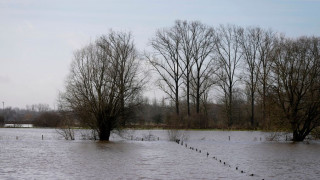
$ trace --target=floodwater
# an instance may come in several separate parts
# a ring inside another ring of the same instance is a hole
[[[114,133],[111,138],[111,142],[103,142],[87,140],[81,140],[81,133],[77,132],[76,141],[65,141],[54,129],[14,128],[0,128],[0,179],[320,179],[320,142],[314,141],[307,143],[271,142],[264,140],[269,133],[241,131],[188,131],[180,132],[180,137],[184,139],[183,145],[168,141],[168,132],[164,130],[147,130],[127,131],[122,138]]]

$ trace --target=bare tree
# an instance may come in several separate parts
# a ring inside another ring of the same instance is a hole
[[[262,29],[258,28],[247,28],[241,37],[241,47],[245,64],[245,76],[244,80],[249,91],[249,98],[251,107],[250,118],[251,126],[254,127],[255,125],[255,98],[257,89],[258,77],[258,72],[260,68],[260,63],[258,60],[259,47],[262,37],[261,37],[263,32]]]
[[[36,104],[28,105],[26,106],[27,110],[41,112],[45,112],[50,111],[50,106],[48,104],[44,104],[38,103],[40,104]]]
[[[136,51],[130,34],[111,31],[105,36],[100,37],[97,41],[75,52],[69,76],[66,83],[66,92],[61,94],[60,106],[65,109],[74,111],[87,125],[98,132],[99,140],[109,140],[110,133],[114,128],[119,127],[120,122],[125,107],[135,103],[135,101],[142,89],[141,81],[139,81],[136,69],[139,65],[138,59],[136,59]]]
[[[185,21],[176,21],[175,27],[179,33],[178,35],[181,37],[181,49],[179,55],[182,63],[181,68],[185,79],[184,83],[186,87],[187,105],[188,114],[190,117],[190,95],[192,95],[195,101],[196,107],[196,112],[199,113],[200,109],[200,100],[201,96],[206,90],[212,86],[211,78],[213,71],[211,60],[213,59],[209,56],[212,54],[214,46],[213,43],[214,33],[214,29],[207,26],[198,21],[189,22]]]
[[[282,119],[290,124],[293,132],[293,141],[303,141],[308,134],[316,127],[320,125],[320,67],[320,39],[313,37],[302,37],[295,40],[291,39],[281,38],[276,45],[275,57],[273,63],[272,71],[274,76],[273,91],[275,95],[274,101],[279,105],[283,113]]]
[[[189,30],[191,35],[191,39],[193,40],[191,53],[194,64],[193,69],[192,76],[191,76],[194,83],[192,83],[194,86],[195,92],[193,95],[196,101],[196,113],[199,114],[200,112],[200,100],[203,94],[210,89],[210,88],[214,83],[212,76],[215,71],[213,65],[211,56],[214,50],[214,29],[210,28],[205,25],[198,22],[191,22],[189,26]]]
[[[216,29],[215,42],[215,57],[217,62],[217,66],[219,69],[216,73],[218,86],[221,88],[224,94],[225,108],[227,114],[228,122],[228,126],[231,127],[233,123],[233,106],[232,108],[233,100],[233,94],[234,88],[239,79],[236,75],[242,56],[241,47],[241,40],[240,38],[243,32],[243,29],[233,25],[229,25],[225,26],[221,25]]]
[[[188,115],[190,115],[190,94],[195,99],[196,111],[198,114],[200,111],[200,99],[203,93],[213,85],[211,77],[213,73],[211,57],[214,47],[213,41],[214,35],[214,30],[211,28],[197,21],[191,22],[177,20],[172,28],[165,30],[157,31],[156,38],[151,41],[151,45],[158,55],[161,55],[161,59],[155,58],[150,61],[153,66],[161,76],[161,80],[169,87],[169,90],[164,88],[162,84],[161,88],[170,96],[172,100],[176,102],[176,109],[179,102],[179,88],[181,84],[180,80],[183,74],[184,82],[186,88],[187,106]]]
[[[72,112],[60,111],[61,116],[63,120],[61,120],[59,125],[60,127],[56,129],[56,132],[61,135],[61,136],[65,138],[65,140],[75,140],[75,133],[73,128],[74,126],[74,115],[73,117]]]
[[[180,98],[179,90],[181,83],[182,72],[181,70],[179,57],[180,43],[180,38],[176,29],[175,28],[163,29],[156,32],[155,38],[152,39],[150,43],[154,51],[153,56],[147,55],[148,60],[154,69],[160,77],[158,81],[158,84],[162,91],[166,93],[169,97],[175,104],[175,110],[177,115],[179,115],[179,96]]]
[[[111,49],[110,57],[113,63],[113,69],[117,71],[116,77],[117,79],[115,82],[119,92],[120,104],[120,117],[119,121],[123,127],[126,123],[126,121],[130,116],[131,110],[130,103],[135,101],[136,96],[141,90],[145,82],[144,75],[138,67],[141,63],[137,62],[139,60],[139,56],[134,44],[130,33],[118,32],[119,33],[112,32],[107,36],[103,36],[97,41],[97,45],[101,48],[107,50],[109,53]]]
[[[259,66],[258,73],[258,91],[260,98],[262,102],[262,119],[264,123],[268,123],[268,124],[269,129],[271,125],[271,120],[272,119],[268,118],[268,122],[266,117],[267,111],[267,100],[268,102],[267,95],[269,91],[270,85],[271,84],[272,84],[270,76],[271,74],[271,64],[273,56],[274,44],[277,38],[275,33],[273,31],[269,30],[268,31],[264,31],[262,34],[261,41],[259,42],[258,51],[259,51],[258,56],[258,61]]]
[[[38,112],[45,112],[50,110],[50,106],[47,104],[40,104],[36,105],[36,106],[38,110]]]
[[[191,115],[190,106],[191,83],[192,68],[194,63],[192,55],[194,46],[195,40],[194,38],[196,34],[192,33],[190,30],[190,24],[186,21],[176,20],[174,28],[176,29],[181,40],[180,41],[181,47],[179,50],[179,57],[181,61],[180,66],[182,72],[184,76],[184,82],[186,91],[187,115],[189,116]]]

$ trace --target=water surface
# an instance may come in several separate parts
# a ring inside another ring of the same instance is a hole
[[[149,130],[127,131],[126,140],[114,134],[111,138],[112,142],[107,143],[87,140],[81,140],[78,132],[76,141],[66,141],[52,129],[45,129],[1,128],[0,133],[0,179],[320,179],[320,146],[318,142],[305,143],[271,142],[265,141],[266,133],[258,132],[200,131],[183,131],[184,142],[183,146],[169,141],[167,131],[163,130]],[[157,138],[149,138],[157,141],[146,141],[150,135]],[[198,151],[190,150],[190,146],[194,147]]]

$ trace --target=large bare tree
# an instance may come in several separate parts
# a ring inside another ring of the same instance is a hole
[[[279,105],[283,113],[282,119],[290,124],[293,132],[293,141],[303,141],[308,134],[316,127],[320,125],[320,44],[320,39],[313,37],[302,37],[298,39],[293,39],[281,38],[276,45],[275,57],[273,62],[272,73],[273,71],[274,82],[272,88],[275,95],[274,101]]]
[[[175,104],[175,111],[178,116],[180,112],[179,103],[181,80],[183,74],[181,68],[179,56],[180,44],[181,39],[179,36],[176,28],[166,29],[158,30],[154,38],[150,42],[151,46],[153,49],[153,53],[150,55],[145,55],[150,63],[159,76],[158,83],[159,86],[163,92],[170,97],[170,98]]]
[[[214,30],[211,28],[197,21],[191,22],[177,20],[174,26],[168,29],[158,30],[155,38],[151,40],[151,45],[155,51],[154,58],[149,58],[149,60],[160,76],[162,81],[161,88],[176,104],[176,110],[178,113],[179,97],[179,90],[182,82],[184,83],[186,91],[187,109],[188,117],[190,114],[190,95],[195,99],[196,111],[198,114],[200,110],[200,101],[202,94],[212,86],[213,82],[211,78],[213,70],[211,54],[213,53],[214,45]],[[166,83],[166,87],[162,86]],[[182,81],[182,76],[184,81]]]
[[[110,52],[110,58],[113,63],[113,68],[117,71],[116,78],[116,85],[119,91],[120,105],[120,110],[121,114],[120,119],[121,126],[125,126],[126,122],[130,116],[130,108],[128,103],[134,102],[145,82],[144,76],[143,72],[139,70],[139,65],[141,65],[139,58],[138,52],[135,47],[131,33],[117,32],[119,33],[112,32],[108,35],[102,36],[97,41],[97,45],[108,52]]]
[[[133,43],[132,37],[129,33],[115,32],[111,30],[107,35],[101,36],[98,40],[75,52],[71,67],[69,76],[66,82],[66,91],[60,95],[60,104],[62,108],[73,111],[77,114],[80,119],[90,127],[98,132],[99,140],[109,140],[110,132],[115,128],[119,126],[122,121],[125,108],[133,104],[141,91],[142,87],[138,72],[139,62],[137,58],[137,52]]]
[[[215,42],[215,55],[217,66],[219,69],[216,73],[218,86],[221,88],[224,94],[224,100],[226,113],[228,121],[228,125],[230,128],[233,124],[233,94],[236,83],[240,80],[238,76],[236,76],[240,63],[241,59],[243,55],[241,51],[241,38],[243,31],[243,29],[234,25],[220,25],[216,30],[214,44]]]
[[[214,83],[212,76],[215,71],[213,63],[212,54],[214,51],[215,46],[214,45],[214,29],[207,26],[198,22],[191,22],[188,29],[190,32],[192,41],[193,41],[192,45],[192,49],[191,53],[193,62],[192,75],[192,79],[194,87],[192,88],[196,91],[192,94],[194,95],[196,102],[196,113],[199,114],[200,112],[200,100],[204,93],[208,91]]]
[[[263,32],[262,29],[258,28],[247,28],[244,32],[241,37],[241,47],[243,55],[245,66],[245,76],[244,80],[246,84],[247,88],[249,92],[249,96],[250,104],[251,108],[250,117],[251,126],[254,127],[255,125],[255,100],[257,88],[258,78],[258,74],[260,67],[260,61],[258,61],[259,51],[259,47],[262,37],[261,37]]]
[[[178,33],[177,35],[178,35],[181,40],[180,41],[180,45],[179,56],[181,63],[180,67],[183,74],[184,79],[186,99],[187,107],[187,115],[190,116],[191,114],[190,106],[191,82],[192,68],[194,64],[193,57],[192,57],[194,42],[195,44],[195,39],[193,39],[193,38],[195,34],[191,32],[190,31],[190,24],[186,21],[177,20],[175,23],[174,29],[176,29]]]
[[[267,103],[268,101],[267,96],[270,89],[270,84],[272,84],[270,76],[271,76],[271,64],[273,57],[273,51],[275,47],[274,44],[277,39],[276,33],[271,30],[266,30],[268,31],[263,31],[258,47],[258,62],[259,66],[258,73],[258,86],[257,90],[259,95],[262,106],[262,120],[270,129],[271,125],[271,119],[267,117]]]

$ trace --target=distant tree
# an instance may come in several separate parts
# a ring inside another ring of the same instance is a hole
[[[43,112],[45,113],[41,113],[38,117],[36,117],[33,125],[37,127],[58,127],[60,124],[61,120],[61,116],[56,112]]]
[[[37,105],[36,105],[38,112],[45,112],[50,110],[50,106],[47,104],[39,104]]]
[[[5,123],[4,120],[4,116],[1,116],[0,114],[0,127],[3,127]]]
[[[302,38],[294,39],[282,38],[276,43],[275,57],[272,66],[272,70],[274,83],[272,84],[272,88],[274,95],[274,102],[279,106],[283,113],[282,120],[290,124],[293,135],[293,141],[303,141],[308,134],[316,127],[320,125],[320,48],[320,39],[315,37],[300,37]]]
[[[163,122],[162,115],[161,113],[156,113],[156,114],[152,116],[152,120],[157,124],[159,124]]]
[[[69,76],[66,83],[66,92],[60,94],[60,107],[67,111],[73,111],[85,123],[91,128],[97,131],[100,140],[109,140],[110,132],[114,129],[121,126],[124,117],[124,111],[129,112],[131,108],[137,104],[139,95],[142,90],[143,85],[139,68],[139,60],[137,57],[137,52],[131,34],[127,33],[110,31],[107,35],[101,36],[98,40],[75,52],[73,61],[71,67]]]

